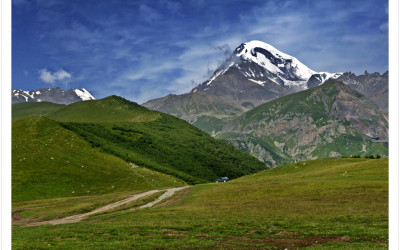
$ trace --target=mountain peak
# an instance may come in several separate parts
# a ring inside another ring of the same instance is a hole
[[[240,74],[246,78],[250,82],[260,85],[269,89],[274,89],[278,86],[286,88],[290,92],[295,92],[318,86],[330,78],[338,78],[342,73],[317,72],[309,68],[294,57],[282,52],[270,44],[257,40],[253,40],[248,42],[243,43],[234,50],[232,54],[223,64],[219,66],[210,79],[192,89],[192,94],[198,90],[207,90],[211,87],[211,83],[215,82],[218,78],[224,75],[232,68],[239,70]],[[276,86],[271,86],[268,82],[272,83]]]
[[[306,81],[313,75],[317,73],[306,66],[302,63],[296,58],[280,51],[271,45],[261,41],[254,40],[249,42],[243,43],[237,48],[235,49],[234,54],[238,57],[245,61],[250,61],[255,63],[269,71],[271,73],[276,75],[284,80],[293,81]]]
[[[280,51],[273,46],[269,44],[262,41],[257,40],[253,40],[248,42],[243,43],[238,47],[235,49],[234,53],[239,56],[248,51],[246,51],[245,50],[247,49],[249,51],[256,48],[263,48],[275,54],[279,54],[287,58],[292,57]]]

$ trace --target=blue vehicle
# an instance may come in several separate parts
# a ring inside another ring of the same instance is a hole
[[[226,182],[230,179],[227,177],[222,177],[220,178],[215,181],[217,183],[222,182]]]

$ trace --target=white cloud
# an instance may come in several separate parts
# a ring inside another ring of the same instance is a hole
[[[52,73],[45,68],[39,71],[40,76],[38,77],[44,82],[50,84],[54,84],[56,81],[65,82],[71,79],[71,73],[64,71],[66,70],[61,69]]]

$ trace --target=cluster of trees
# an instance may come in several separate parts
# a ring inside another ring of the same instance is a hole
[[[375,155],[377,156],[372,155],[368,155],[364,156],[364,158],[369,159],[379,159],[382,157],[378,154]],[[351,158],[361,158],[361,156],[359,155],[355,155],[351,156]]]

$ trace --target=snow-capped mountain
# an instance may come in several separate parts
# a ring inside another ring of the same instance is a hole
[[[41,88],[36,90],[26,91],[19,89],[12,89],[12,103],[27,102],[51,102],[61,104],[69,104],[74,102],[81,101],[93,100],[95,99],[91,93],[84,88],[78,89],[70,89],[65,91],[58,87],[56,88]]]
[[[372,100],[384,110],[387,108],[387,77],[379,75],[357,76],[346,73],[317,72],[309,68],[294,57],[286,54],[266,43],[259,41],[252,41],[241,44],[232,54],[214,73],[210,78],[192,89],[190,93],[179,95],[171,95],[148,101],[142,105],[148,108],[177,116],[212,134],[215,127],[221,127],[223,122],[243,113],[259,105],[290,94],[316,87],[326,82],[330,79],[338,79]]]
[[[264,42],[254,40],[240,45],[234,51],[231,57],[227,59],[225,63],[218,68],[210,79],[192,90],[194,92],[200,89],[207,90],[215,79],[226,72],[229,68],[234,67],[238,69],[248,80],[265,87],[267,81],[271,81],[278,85],[291,89],[291,93],[317,86],[323,83],[330,78],[336,79],[342,74],[340,73],[317,72],[309,68],[294,57],[286,54],[280,51],[274,47]]]

